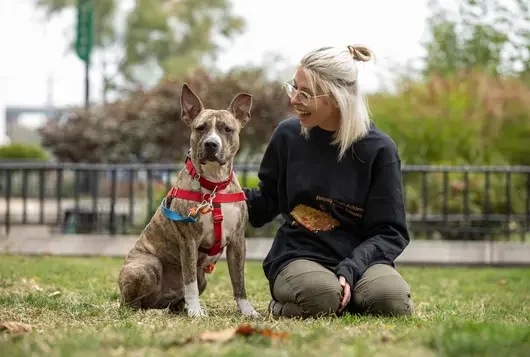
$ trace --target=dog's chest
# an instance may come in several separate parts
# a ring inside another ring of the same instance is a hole
[[[222,246],[229,244],[236,232],[242,218],[241,209],[241,203],[222,203],[221,208],[222,220],[220,224],[221,228],[221,232]],[[202,234],[201,239],[201,246],[205,247],[209,247],[214,244],[216,237],[216,231],[214,225],[214,220],[213,218],[214,212],[210,212],[210,213],[202,215],[197,222],[201,227]]]

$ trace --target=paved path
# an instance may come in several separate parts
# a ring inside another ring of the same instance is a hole
[[[14,227],[8,238],[0,235],[0,253],[22,254],[33,255],[47,254],[52,255],[124,257],[137,239],[136,236],[77,235],[54,234],[47,226],[25,227]],[[516,265],[530,266],[530,244],[509,242],[465,241],[413,241],[401,256],[397,260],[398,264],[404,264],[495,265],[503,266]],[[262,261],[268,252],[272,243],[272,238],[247,238],[247,259]]]

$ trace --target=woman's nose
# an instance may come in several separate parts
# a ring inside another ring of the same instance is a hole
[[[291,105],[296,105],[301,104],[298,98],[298,92],[295,92],[295,93],[291,99],[290,100]]]

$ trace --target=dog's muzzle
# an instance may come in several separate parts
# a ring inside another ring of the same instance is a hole
[[[206,162],[217,162],[222,165],[226,162],[219,157],[220,145],[218,141],[214,139],[210,139],[205,141],[202,145],[201,156],[201,162],[205,163]]]
[[[207,155],[207,156],[211,155],[215,155],[218,153],[219,149],[219,145],[217,141],[213,139],[209,139],[211,140],[206,140],[203,145],[204,149],[204,151]]]

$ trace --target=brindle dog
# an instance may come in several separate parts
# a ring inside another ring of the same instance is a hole
[[[120,305],[135,309],[166,308],[179,311],[185,306],[189,317],[200,317],[207,315],[199,300],[207,285],[205,272],[209,272],[226,247],[227,259],[234,297],[239,310],[244,316],[260,317],[246,297],[244,270],[246,249],[244,233],[247,225],[248,215],[244,194],[233,171],[233,159],[239,149],[239,137],[241,129],[250,121],[251,95],[242,93],[235,96],[226,110],[205,109],[200,98],[184,83],[181,95],[181,119],[191,128],[190,149],[186,162],[186,167],[177,174],[176,184],[163,201],[128,254],[119,274]]]

